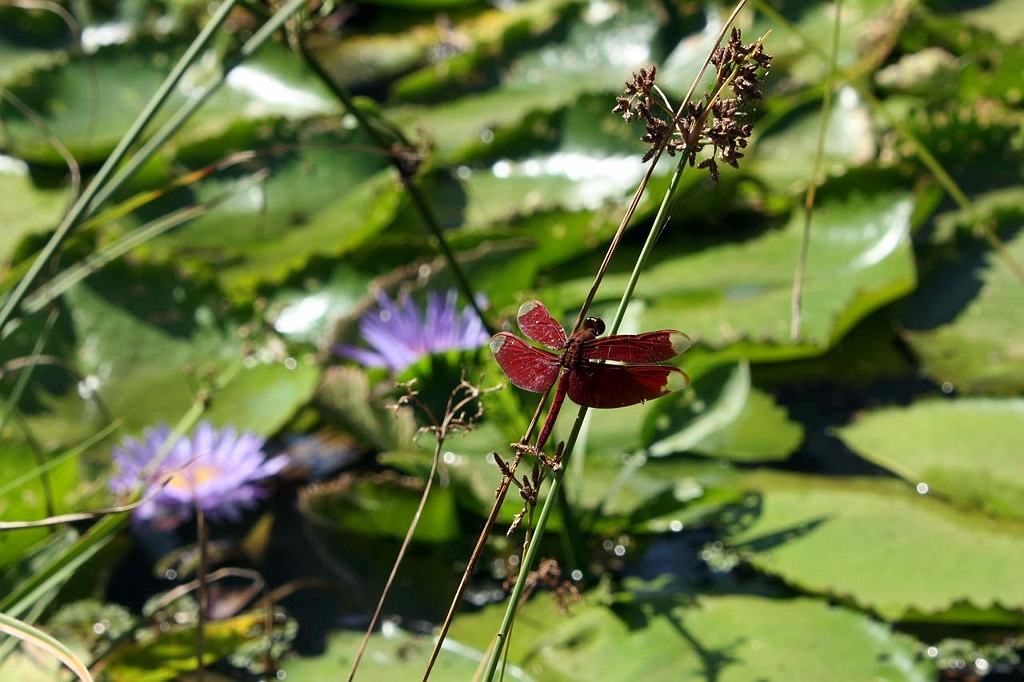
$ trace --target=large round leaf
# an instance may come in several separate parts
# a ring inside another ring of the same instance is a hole
[[[313,394],[320,371],[304,359],[273,358],[269,353],[245,355],[237,325],[220,323],[212,309],[193,299],[189,318],[173,303],[176,296],[187,296],[188,282],[167,282],[159,272],[149,272],[150,279],[118,279],[118,275],[131,276],[130,271],[121,270],[96,279],[99,289],[80,284],[66,295],[78,343],[77,363],[86,378],[84,385],[99,393],[111,413],[121,419],[129,431],[135,431],[160,421],[175,422],[196,399],[197,384],[191,373],[198,370],[205,372],[210,368],[232,379],[212,394],[211,419],[265,435],[273,434]]]
[[[72,512],[67,503],[79,485],[78,462],[73,458],[61,458],[56,453],[44,458],[36,452],[30,444],[0,441],[0,517],[5,521],[36,521],[46,518],[50,512],[57,515]],[[43,528],[0,531],[0,570],[22,559],[29,547],[51,535],[49,530]]]
[[[141,37],[136,43],[105,46],[87,58],[69,52],[61,63],[49,63],[34,71],[21,73],[10,89],[39,117],[46,130],[60,140],[80,163],[96,163],[103,160],[146,105],[186,46],[179,41]],[[231,73],[219,91],[190,119],[181,139],[224,133],[238,121],[264,118],[273,115],[298,118],[337,112],[337,104],[319,81],[301,68],[297,57],[272,44]],[[9,144],[19,157],[39,163],[64,165],[60,157],[32,120],[5,102],[0,102]],[[154,130],[191,96],[219,76],[223,68],[216,55],[210,51],[189,70],[149,130]]]
[[[891,408],[867,413],[853,424],[838,430],[842,440],[864,457],[904,477],[912,484],[925,484],[936,493],[970,507],[977,507],[995,515],[1024,520],[1024,459],[1021,455],[1024,441],[1024,399],[960,399],[924,401],[906,408]]]
[[[206,178],[189,191],[176,192],[139,212],[138,219],[150,219],[179,208],[212,201],[227,195],[227,199],[188,224],[147,244],[146,248],[156,254],[213,274],[232,296],[248,302],[261,286],[281,283],[292,273],[304,269],[314,257],[337,257],[352,252],[378,235],[393,219],[403,199],[401,189],[384,155],[368,150],[368,143],[364,135],[334,121],[317,120],[300,123],[281,122],[271,125],[244,125],[231,137],[181,149],[180,160],[198,168],[214,163],[242,148],[256,152],[252,161]],[[266,178],[252,185],[251,178],[266,172]]]
[[[645,441],[650,441],[649,452],[656,457],[687,451],[742,462],[752,462],[786,458],[801,443],[803,432],[801,427],[788,419],[784,411],[765,393],[751,386],[749,364],[742,363],[717,367],[695,378],[690,390],[666,398],[655,404],[654,413]]]
[[[673,255],[681,249],[666,249],[667,256],[652,265],[639,280],[642,293],[653,301],[642,313],[641,329],[681,328],[696,342],[716,348],[738,343],[737,351],[755,359],[784,359],[819,354],[831,346],[866,314],[912,290],[916,276],[909,238],[912,198],[904,191],[884,191],[862,194],[850,187],[848,193],[821,200],[811,216],[810,249],[802,289],[801,339],[795,343],[790,337],[790,311],[796,259],[800,251],[803,228],[803,210],[796,210],[786,228],[762,234],[741,243],[712,246],[696,252]],[[570,282],[556,288],[566,302],[582,301],[590,285],[590,279]],[[610,275],[604,279],[605,291],[622,291],[626,282],[626,275]]]
[[[9,261],[15,253],[15,249],[24,238],[54,229],[61,219],[69,194],[63,190],[40,188],[34,184],[24,165],[11,162],[6,164],[0,158],[0,194],[5,198],[0,204],[0,224],[3,228],[0,232],[0,275],[10,265]]]
[[[897,634],[860,613],[812,599],[775,599],[752,595],[693,595],[663,588],[645,592],[641,586],[637,593],[623,594],[614,606],[587,603],[570,605],[567,614],[556,611],[548,595],[532,601],[519,611],[509,646],[511,663],[518,663],[538,679],[551,681],[588,680],[755,680],[786,682],[793,680],[932,680],[935,674],[931,664],[918,659],[916,642],[906,635]],[[497,629],[504,607],[495,606],[475,614],[456,619],[449,636],[460,643],[484,650]]]
[[[742,519],[745,523],[729,530],[733,541],[759,569],[777,575],[796,588],[848,601],[892,619],[949,619],[988,623],[1024,622],[1024,585],[1016,578],[1024,551],[1024,523],[994,520],[980,514],[963,512],[928,497],[916,494],[903,484],[882,479],[837,480],[789,475],[756,475],[747,482],[752,494]]]
[[[979,241],[963,248],[957,263],[948,265],[924,282],[920,290],[911,300],[904,315],[908,341],[920,358],[926,372],[938,383],[950,383],[950,388],[973,393],[1018,393],[1024,389],[1024,345],[1021,341],[1020,329],[1024,328],[1024,308],[1021,304],[1021,283],[1005,259],[1013,259],[1019,268],[1024,261],[1024,230],[1019,230],[1019,218],[1004,253],[1000,253],[984,248]],[[1024,209],[1024,197],[1007,197],[1010,201],[997,210],[1001,212],[1019,212]]]
[[[397,122],[411,128],[423,126],[436,140],[443,156],[457,159],[467,154],[477,155],[482,140],[486,146],[506,129],[517,126],[534,112],[550,112],[563,108],[589,92],[608,94],[608,110],[614,105],[613,95],[620,93],[630,73],[661,59],[668,50],[679,44],[681,50],[706,55],[706,40],[683,41],[684,36],[676,27],[686,23],[676,23],[669,28],[658,25],[665,19],[641,3],[589,9],[581,4],[571,12],[560,40],[549,40],[543,49],[529,49],[500,67],[496,86],[476,94],[467,94],[450,102],[429,107],[418,105],[398,105],[389,110]],[[687,84],[673,83],[682,92]]]
[[[416,635],[387,624],[381,631],[370,638],[366,654],[361,661],[356,679],[401,680],[419,679],[423,675],[434,641],[432,637]],[[362,641],[363,632],[343,631],[331,635],[321,656],[295,657],[283,662],[282,669],[291,680],[317,680],[334,679],[348,674]],[[443,649],[429,679],[441,682],[457,682],[471,679],[478,668],[482,654],[477,651]],[[519,680],[532,678],[509,671],[506,679]]]

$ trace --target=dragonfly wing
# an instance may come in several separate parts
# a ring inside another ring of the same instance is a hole
[[[513,384],[522,389],[533,392],[545,392],[555,383],[560,367],[558,356],[530,345],[518,337],[508,332],[502,332],[491,338],[490,347],[497,362]]]
[[[520,306],[517,319],[520,329],[526,337],[553,349],[558,350],[564,348],[568,340],[567,334],[561,324],[552,317],[544,305],[538,301],[527,301]]]
[[[587,364],[572,372],[569,378],[568,395],[574,403],[596,408],[612,408],[628,406],[661,397],[673,391],[681,389],[689,384],[689,376],[679,368],[668,365],[640,365],[636,366]]]
[[[661,362],[675,357],[690,347],[691,341],[686,334],[673,330],[662,330],[633,335],[620,335],[595,339],[587,343],[585,353],[587,358],[593,360],[608,360],[627,363],[646,363]]]

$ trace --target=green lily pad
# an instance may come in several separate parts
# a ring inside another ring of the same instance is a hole
[[[785,459],[798,448],[803,438],[803,427],[788,418],[785,408],[778,405],[770,395],[756,388],[752,388],[743,411],[736,420],[725,428],[711,434],[695,445],[692,451],[708,456],[712,456],[739,462],[761,462]]]
[[[1024,389],[1024,348],[1019,331],[1024,325],[1024,306],[1020,305],[1021,284],[999,254],[984,248],[977,242],[965,247],[957,264],[948,266],[923,282],[920,290],[910,301],[903,316],[907,327],[906,337],[928,375],[937,382],[967,393],[1018,393]],[[1024,230],[1017,229],[1013,238],[1007,240],[1005,257],[1011,258],[1019,265],[1024,262]],[[1014,222],[1019,226],[1021,222],[1018,216]]]
[[[170,627],[158,632],[156,636],[144,641],[131,641],[120,647],[116,647],[105,656],[104,675],[112,682],[156,682],[179,679],[181,675],[195,670],[197,666],[195,642],[196,630],[194,626]],[[240,648],[255,641],[264,640],[269,636],[265,633],[266,611],[257,610],[226,619],[208,621],[203,626],[204,661],[207,665],[236,653]]]
[[[870,391],[880,381],[905,380],[917,376],[918,367],[907,352],[894,323],[894,304],[880,309],[861,321],[826,353],[816,358],[757,366],[756,371],[757,381],[765,386],[774,387],[801,382],[828,382]]]
[[[773,31],[766,44],[774,56],[772,73],[785,74],[787,80],[801,84],[820,85],[825,79],[830,67],[828,57],[831,52],[836,19],[834,8],[822,3],[807,3],[798,5],[788,5],[779,10],[756,14],[757,19],[749,31],[751,35],[761,35],[769,30]],[[841,72],[854,68],[860,60],[872,56],[863,54],[866,46],[874,45],[886,27],[897,31],[903,18],[899,9],[884,0],[855,0],[843,5],[835,69]]]
[[[656,404],[649,451],[655,457],[681,452],[689,452],[741,462],[751,462],[784,459],[799,446],[803,435],[802,427],[788,419],[783,408],[778,407],[771,397],[751,386],[749,364],[743,363],[718,367],[697,377],[688,391],[665,399]]]
[[[485,147],[500,136],[505,129],[516,128],[534,112],[552,112],[568,106],[586,93],[605,93],[608,97],[608,110],[614,105],[613,96],[622,91],[623,83],[633,71],[657,61],[678,44],[680,50],[701,51],[702,58],[707,53],[700,42],[686,42],[674,31],[660,30],[663,19],[646,6],[626,4],[594,11],[581,4],[567,21],[563,40],[548,42],[543,49],[529,49],[503,65],[497,78],[498,85],[483,92],[468,94],[450,102],[429,107],[408,104],[391,107],[388,114],[406,129],[423,127],[437,143],[438,150],[444,158],[456,160],[479,155],[481,145]],[[683,92],[688,83],[673,84]]]
[[[778,576],[795,588],[849,602],[891,619],[941,621],[956,617],[962,622],[1001,624],[1024,623],[1024,587],[1016,577],[1024,547],[1024,524],[961,511],[907,489],[905,484],[879,479],[829,479],[803,476],[758,474],[747,482],[752,495],[743,516],[746,522],[742,528],[727,529],[733,541],[757,568]]]
[[[190,372],[211,368],[233,378],[213,393],[209,418],[217,423],[226,423],[267,436],[279,429],[300,405],[308,401],[319,379],[319,369],[304,358],[274,358],[270,352],[247,354],[236,326],[221,323],[209,307],[193,299],[190,317],[183,317],[175,298],[190,296],[188,280],[176,279],[159,270],[144,272],[111,267],[91,279],[100,288],[78,285],[66,295],[78,341],[77,364],[87,379],[85,384],[100,395],[110,412],[121,418],[127,431],[136,431],[160,421],[173,422],[194,402],[197,385]],[[93,412],[86,422],[102,417]],[[78,396],[64,400],[80,404]],[[66,418],[75,419],[76,413],[71,409]]]
[[[171,64],[184,53],[185,43],[144,37],[132,43],[105,46],[89,56],[88,62],[71,53],[59,63],[50,63],[34,71],[22,73],[7,87],[38,115],[51,134],[58,137],[80,163],[97,163],[107,156],[169,72]],[[232,72],[216,94],[191,118],[180,140],[223,133],[240,120],[262,119],[269,116],[306,117],[338,112],[338,105],[323,84],[302,68],[297,56],[272,43]],[[63,165],[63,161],[30,120],[6,102],[0,102],[9,146],[15,155],[25,160],[52,165]],[[192,67],[149,129],[154,130],[185,102],[184,94],[210,83],[222,67],[211,54]]]
[[[569,499],[578,505],[587,531],[608,534],[623,532],[652,534],[672,532],[703,525],[724,507],[738,503],[742,497],[734,471],[715,462],[687,459],[668,459],[646,458],[641,453],[631,458],[590,457],[574,460],[566,470],[566,477]]]
[[[325,373],[321,384],[317,390],[317,401],[329,422],[352,434],[356,439],[381,451],[395,450],[405,451],[412,450],[416,424],[410,408],[390,409],[397,399],[393,396],[372,394],[366,372],[353,367],[344,366],[329,368]]]
[[[883,89],[901,93],[934,98],[952,95],[961,88],[960,77],[961,70],[955,57],[945,49],[938,47],[930,47],[904,56],[896,63],[879,70],[875,76],[875,83]]]
[[[573,4],[572,0],[544,0],[497,8],[478,3],[476,8],[461,11],[449,17],[450,21],[437,22],[434,13],[395,12],[378,14],[379,22],[339,42],[333,34],[315,34],[308,39],[311,51],[336,82],[354,90],[397,79],[391,88],[393,101],[445,99],[480,87],[489,64],[497,57],[504,58],[516,49],[515,42],[535,40],[556,25],[564,8]],[[391,0],[396,3],[419,4],[418,0]],[[434,4],[463,3],[463,0],[444,0]]]
[[[864,415],[852,425],[837,430],[841,439],[862,456],[897,473],[913,484],[926,484],[933,492],[959,503],[998,516],[1024,520],[1024,461],[1020,456],[1020,445],[1024,440],[1024,399],[973,399],[965,398],[956,400],[928,400],[910,406],[872,411]]]
[[[39,521],[48,516],[47,500],[53,501],[53,514],[64,514],[73,510],[67,505],[80,482],[77,459],[71,458],[65,459],[41,473],[34,448],[28,443],[12,443],[8,441],[0,443],[3,456],[0,460],[0,505],[0,518],[6,521]],[[5,568],[22,558],[30,547],[50,536],[50,531],[44,528],[36,528],[0,532],[0,568]],[[52,459],[53,455],[44,459]]]
[[[603,532],[661,532],[680,529],[701,521],[727,504],[735,504],[739,498],[732,471],[716,462],[670,458],[654,459],[634,450],[607,451],[602,430],[579,442],[564,471],[566,492],[574,514],[588,519],[588,529]],[[447,469],[460,490],[460,501],[478,515],[485,516],[490,512],[502,475],[490,452],[496,449],[507,461],[514,457],[506,439],[495,425],[487,422],[467,434],[446,441],[445,458]],[[523,501],[513,488],[506,499],[499,517],[500,522],[508,524],[523,506]],[[536,459],[527,455],[516,474],[528,477]],[[591,410],[591,427],[603,423],[604,415]],[[562,520],[555,514],[548,528],[562,528]],[[546,482],[540,495],[543,501],[548,489]],[[624,411],[614,409],[609,415]]]
[[[72,42],[68,26],[56,12],[34,11],[28,7],[20,7],[11,3],[0,6],[0,84],[8,85],[24,72],[63,60],[65,56],[64,49]]]
[[[975,26],[994,33],[1002,40],[1008,43],[1019,43],[1020,38],[1024,35],[1024,17],[1017,11],[1017,7],[1012,0],[997,0],[981,6],[972,6],[968,9],[955,13],[955,17]]]
[[[865,315],[912,290],[915,283],[915,268],[909,240],[910,218],[914,202],[903,191],[882,191],[864,194],[849,187],[848,193],[822,197],[812,216],[810,251],[803,282],[801,341],[790,340],[790,312],[794,270],[802,236],[803,210],[796,210],[788,225],[779,231],[768,232],[738,244],[724,244],[681,255],[669,255],[651,265],[640,279],[640,293],[651,301],[640,315],[642,329],[681,328],[697,343],[716,349],[738,344],[733,354],[753,360],[771,359],[776,360],[818,355],[830,347]],[[566,303],[581,302],[591,283],[589,279],[571,281],[554,288]],[[627,276],[615,274],[604,278],[605,291],[615,292],[624,289]],[[665,252],[671,254],[677,250],[666,245]]]
[[[908,131],[933,154],[935,159],[965,193],[978,195],[974,203],[984,202],[986,193],[1005,188],[1018,188],[1022,162],[1016,144],[1019,128],[1019,119],[1016,110],[1006,107],[986,104],[986,99],[1003,97],[1006,90],[993,86],[1001,92],[978,92],[975,98],[961,103],[946,103],[937,111],[911,106],[899,98],[887,100],[890,115],[905,118]],[[893,151],[915,165],[920,163],[913,146],[899,146]],[[968,213],[978,209],[973,205],[963,210]],[[1012,85],[1005,85],[1012,92]],[[956,147],[963,148],[958,154]]]
[[[466,222],[474,227],[507,221],[518,214],[559,210],[597,211],[610,202],[621,203],[635,188],[648,169],[640,160],[641,145],[637,140],[637,131],[612,113],[608,96],[582,95],[557,115],[532,116],[523,122],[523,128],[497,135],[486,151],[489,164],[486,168],[475,168],[470,163],[461,168],[467,192]],[[670,163],[659,167],[661,177],[671,171]],[[646,203],[640,216],[653,208]]]
[[[580,266],[566,270],[564,264],[574,258],[594,252],[610,239],[620,218],[609,206],[597,211],[582,210],[572,211],[563,209],[526,214],[518,217],[505,228],[491,229],[488,236],[504,241],[504,248],[492,253],[493,267],[489,269],[485,267],[479,276],[494,304],[511,306],[513,313],[523,299],[522,292],[535,286],[543,269],[558,266],[561,272],[581,275],[587,269]],[[543,297],[547,302],[552,297]]]
[[[419,679],[424,673],[434,642],[433,637],[413,634],[387,624],[381,632],[371,636],[366,654],[361,661],[356,679],[392,679],[396,680]],[[305,680],[333,679],[341,675],[348,675],[363,637],[363,632],[345,631],[331,634],[327,641],[326,650],[322,655],[313,657],[293,657],[282,662],[282,669],[290,679]],[[460,682],[472,678],[483,655],[480,651],[445,648],[441,652],[431,674],[430,680]],[[513,680],[533,679],[510,670],[506,677]]]
[[[11,168],[5,168],[5,160],[0,156],[0,195],[6,197],[0,206],[0,225],[4,226],[0,233],[0,276],[9,265],[19,244],[30,235],[41,234],[54,229],[60,221],[70,195],[65,189],[46,189],[35,186],[22,164],[11,162]]]
[[[735,365],[719,367],[699,376],[689,390],[666,398],[656,408],[659,415],[651,430],[649,451],[654,457],[689,451],[706,438],[730,427],[739,417],[747,403],[751,388],[749,366],[746,362]]]
[[[244,126],[231,138],[214,139],[180,151],[182,161],[200,168],[233,151],[236,145],[263,150],[257,166],[236,167],[204,179],[190,193],[178,192],[147,207],[137,218],[148,219],[179,208],[209,201],[228,191],[230,198],[182,227],[147,244],[144,251],[217,277],[223,287],[235,300],[250,301],[259,287],[282,282],[316,257],[338,257],[352,252],[373,238],[390,223],[402,202],[402,192],[384,156],[367,151],[364,136],[334,122],[283,123],[271,126]],[[270,176],[256,185],[238,186],[239,179],[248,179],[267,168]]]
[[[752,147],[750,163],[744,168],[788,194],[796,194],[803,190],[814,175],[819,132],[823,112],[819,109],[806,110],[798,109],[787,113],[783,120],[764,125],[759,129],[762,135]],[[830,175],[840,175],[848,169],[866,164],[875,159],[877,143],[869,108],[852,87],[839,92],[830,112],[822,145],[821,169]]]
[[[66,358],[74,354],[77,344],[72,323],[66,313],[50,318],[51,311],[41,311],[26,316],[11,326],[11,332],[0,340],[0,356],[13,363],[6,381],[0,384],[0,395],[5,403],[18,388],[14,379],[21,376],[24,372],[31,371],[31,376],[20,395],[17,407],[22,415],[39,415],[51,396],[63,394],[72,390],[83,377],[75,368],[53,358]],[[92,435],[88,430],[72,435],[66,440],[53,439],[54,431],[36,432],[35,437],[44,450],[52,450]],[[27,364],[32,355],[37,352],[42,355],[38,364],[31,366]],[[44,334],[44,343],[36,348]]]
[[[590,600],[569,606],[568,613],[558,612],[547,595],[531,601],[520,610],[509,642],[511,663],[518,663],[539,679],[557,681],[606,679],[709,680],[727,681],[816,679],[934,680],[934,665],[918,656],[919,644],[907,635],[895,633],[864,614],[809,598],[775,599],[754,595],[696,595],[652,585],[621,596],[611,607]],[[492,606],[477,614],[460,616],[454,623],[449,636],[461,645],[484,649],[497,629],[504,606]]]

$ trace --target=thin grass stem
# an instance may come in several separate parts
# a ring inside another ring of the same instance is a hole
[[[512,482],[511,476],[504,475],[501,480],[495,494],[495,502],[478,536],[477,541],[455,592],[444,620],[439,629],[436,640],[422,678],[422,682],[427,682],[466,589],[503,505]],[[542,396],[524,436],[519,442],[520,446],[510,466],[513,472],[517,469],[525,451],[525,447],[528,443],[538,423],[550,391]]]
[[[42,270],[73,230],[93,207],[95,198],[100,195],[114,170],[121,162],[174,90],[181,78],[200,52],[212,38],[215,32],[226,19],[237,0],[226,0],[192,43],[122,138],[84,191],[65,216],[26,274],[22,278],[0,308],[0,339],[6,332],[7,324]],[[108,196],[110,192],[102,192]]]
[[[106,516],[96,523],[72,545],[37,570],[8,593],[0,598],[0,611],[14,617],[18,617],[25,613],[39,600],[53,594],[80,567],[99,552],[127,522],[127,514],[120,513]],[[205,410],[205,401],[197,400],[178,423],[154,460],[162,461],[171,450],[178,437],[193,427]]]
[[[483,679],[492,680],[513,622],[526,577],[536,561],[539,543],[547,524],[554,501],[560,497],[564,471],[571,457],[574,446],[583,426],[589,408],[581,405],[561,457],[562,466],[555,472],[544,504],[538,517],[532,540],[523,559],[518,579],[509,598],[506,612],[496,638]],[[681,155],[640,254],[637,259],[622,295],[614,318],[608,330],[608,335],[614,335],[619,327],[634,293],[640,275],[671,212],[679,180],[686,166],[686,155]],[[669,141],[665,138],[652,156],[648,170],[637,189],[617,232],[611,242],[578,317],[573,332],[582,324],[626,228]],[[677,109],[676,120],[685,112],[712,57],[710,51],[686,96]],[[716,46],[722,42],[746,1],[741,0],[735,6],[715,42]],[[727,82],[715,93],[714,98],[726,87]]]
[[[439,466],[442,448],[450,434],[454,421],[464,415],[463,410],[482,395],[482,391],[464,381],[455,390],[449,398],[442,422],[438,424],[430,410],[424,404],[419,406],[426,410],[435,425],[434,430],[436,435],[435,444],[431,465],[418,505],[391,570],[370,622],[354,658],[348,678],[349,682],[353,681],[370,638],[377,624],[385,602],[416,531],[434,482]],[[466,396],[457,402],[453,402],[459,391],[466,391]]]
[[[233,69],[255,53],[283,24],[289,18],[306,4],[303,0],[293,0],[280,9],[240,47],[237,54],[226,60],[222,69],[216,78],[197,94],[190,99],[152,136],[143,145],[128,162],[89,202],[90,211],[94,210],[107,199],[151,158],[219,88]],[[232,3],[236,0],[225,0]]]
[[[25,299],[24,310],[30,313],[40,309],[76,284],[131,250],[171,229],[203,215],[213,208],[251,186],[260,182],[268,177],[269,171],[263,170],[241,180],[232,187],[203,203],[184,207],[148,223],[119,238],[107,247],[90,255],[74,266],[62,272],[30,295]]]
[[[834,17],[832,50],[823,90],[823,98],[818,135],[809,183],[804,205],[803,222],[800,250],[794,280],[791,302],[791,314],[790,337],[795,343],[800,340],[802,309],[802,292],[806,263],[809,251],[812,209],[814,205],[823,161],[824,147],[831,109],[836,71],[836,63],[841,32],[842,0],[837,0]]]
[[[472,286],[449,245],[435,214],[419,187],[415,184],[408,168],[403,165],[399,155],[395,153],[390,143],[377,129],[366,115],[358,106],[349,92],[337,84],[301,40],[297,41],[300,52],[307,64],[356,120],[360,127],[381,152],[387,156],[395,168],[403,188],[407,193],[421,219],[436,240],[443,257],[462,296],[483,323],[489,334],[493,335],[498,331],[488,320],[479,307]],[[396,136],[401,144],[408,147],[409,142],[398,128],[391,128],[390,132]]]

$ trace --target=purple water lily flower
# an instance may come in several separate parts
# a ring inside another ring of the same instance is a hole
[[[117,496],[126,496],[146,488],[144,495],[150,498],[133,510],[133,524],[152,522],[158,529],[169,530],[190,518],[197,504],[211,520],[238,520],[243,509],[251,507],[267,493],[261,484],[263,480],[279,472],[287,463],[287,457],[282,455],[268,460],[262,450],[264,439],[250,432],[237,433],[233,427],[225,427],[219,431],[209,422],[203,421],[197,427],[193,437],[179,439],[159,467],[146,478],[145,470],[170,436],[170,429],[164,423],[145,431],[141,440],[127,438],[120,446],[113,448],[113,461],[117,472],[110,482],[110,488]],[[171,476],[169,482],[154,494],[157,487],[167,476]]]
[[[398,373],[428,354],[452,350],[469,350],[478,348],[487,343],[489,336],[482,322],[471,306],[459,312],[457,305],[457,291],[451,290],[444,297],[437,291],[428,293],[426,309],[422,314],[407,292],[401,292],[397,304],[382,291],[377,292],[378,307],[365,313],[360,320],[360,334],[372,350],[343,344],[334,346],[334,351],[340,356],[354,360],[367,367],[386,367]]]

